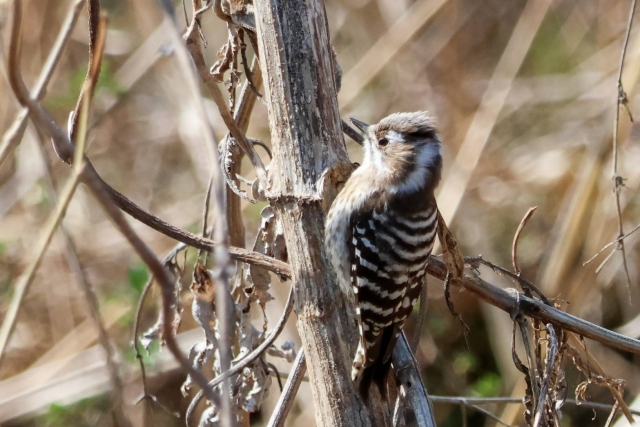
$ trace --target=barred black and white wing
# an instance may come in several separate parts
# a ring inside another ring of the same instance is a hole
[[[354,380],[360,379],[360,392],[366,396],[371,383],[377,383],[382,393],[386,392],[386,380],[390,367],[390,357],[403,326],[419,297],[436,232],[437,220],[437,208],[433,202],[417,212],[413,209],[395,209],[386,205],[367,212],[361,212],[352,219],[351,281],[355,298],[360,337],[359,346],[353,363],[352,376]]]

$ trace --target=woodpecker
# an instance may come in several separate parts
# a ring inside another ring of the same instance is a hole
[[[432,118],[425,112],[394,113],[373,126],[352,118],[351,121],[364,135],[364,157],[361,165],[349,178],[333,203],[327,216],[325,235],[327,250],[341,289],[347,299],[355,304],[359,334],[359,341],[352,367],[352,379],[359,382],[359,390],[365,401],[372,383],[377,384],[382,395],[386,396],[387,379],[391,365],[391,355],[406,320],[418,300],[425,279],[426,269],[437,231],[437,208],[434,192],[441,178],[442,162],[441,147]]]

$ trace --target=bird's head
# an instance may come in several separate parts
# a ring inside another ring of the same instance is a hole
[[[383,119],[378,124],[370,125],[355,119],[350,120],[364,135],[364,156],[361,168],[375,174],[380,178],[387,181],[387,190],[393,193],[410,193],[428,187],[435,188],[440,179],[442,166],[441,145],[437,135],[433,120],[426,111],[407,113],[395,113]]]

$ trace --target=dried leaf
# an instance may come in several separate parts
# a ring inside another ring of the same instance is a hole
[[[228,5],[229,15],[232,15],[238,13],[244,13],[246,8],[246,3],[249,3],[242,0],[227,0]]]
[[[341,161],[324,170],[316,184],[316,192],[318,197],[322,199],[323,209],[326,213],[328,211],[335,198],[353,172],[356,168],[356,165],[347,161]]]
[[[269,355],[281,358],[286,360],[287,362],[292,363],[294,360],[297,354],[295,350],[295,344],[290,341],[286,341],[279,349],[274,346],[270,347],[267,351]]]
[[[253,250],[268,256],[281,260],[286,261],[287,256],[283,230],[282,225],[277,218],[274,208],[270,206],[266,206],[261,213],[261,225],[254,244]],[[269,273],[265,269],[251,265],[245,268],[245,286],[244,290],[245,294],[248,299],[247,304],[254,302],[258,302],[262,307],[273,298],[268,292],[271,286],[271,278]]]
[[[214,349],[212,344],[203,341],[197,343],[191,348],[189,358],[190,363],[195,369],[200,370],[210,359],[214,353]],[[181,387],[181,391],[184,397],[188,397],[192,384],[192,379],[189,374]]]
[[[269,396],[269,390],[272,380],[269,374],[267,364],[257,361],[251,369],[247,368],[243,371],[237,397],[240,408],[248,412],[257,412],[260,408],[265,399]]]
[[[243,154],[235,139],[228,133],[220,145],[220,155],[222,162],[222,170],[227,184],[234,193],[242,199],[255,204],[257,200],[265,200],[265,198],[257,195],[253,185],[259,180],[253,180],[252,187],[253,198],[249,196],[247,192],[239,188],[240,176],[235,174],[232,170],[234,164],[241,161]]]
[[[256,24],[255,23],[254,7],[252,2],[244,0],[223,0],[221,5],[224,12],[226,14],[230,17],[233,23],[244,29],[255,33]]]
[[[261,343],[261,333],[252,325],[250,312],[246,311],[247,312],[242,312],[239,329],[238,352],[233,362],[236,363],[242,359]]]
[[[225,72],[229,70],[233,59],[233,44],[231,39],[217,52],[218,59],[210,69],[210,74],[212,75],[216,82],[220,83],[223,82],[224,78],[223,76]]]
[[[451,273],[454,279],[462,277],[464,266],[464,261],[459,251],[457,241],[447,226],[439,211],[438,212],[438,228],[437,226],[438,236],[442,246],[444,257],[444,261],[448,271]]]
[[[215,327],[216,325],[215,310],[216,288],[210,273],[206,268],[202,262],[198,260],[194,268],[193,281],[191,290],[195,297],[192,304],[192,313],[195,320],[202,328],[208,341],[216,343]]]

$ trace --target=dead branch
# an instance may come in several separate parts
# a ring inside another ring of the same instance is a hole
[[[161,285],[163,298],[163,312],[166,319],[170,318],[172,310],[173,288],[169,273],[146,245],[133,230],[113,201],[110,194],[95,170],[88,162],[83,162],[84,166],[79,173],[79,180],[88,187],[114,222],[118,229],[129,242],[157,279]],[[31,117],[35,124],[52,137],[58,152],[68,159],[74,157],[75,147],[56,123],[50,113],[35,100],[31,99],[20,74],[20,59],[21,1],[16,0],[14,4],[8,66],[9,80],[14,93],[22,105],[28,107]],[[171,325],[165,321],[166,342],[167,346],[176,359],[198,382],[202,387],[206,388],[206,380],[201,373],[192,369],[187,359],[181,352],[171,333]],[[212,401],[217,401],[217,396],[207,389],[207,395]],[[12,326],[8,333],[2,334],[2,343],[8,339]],[[4,321],[8,324],[9,315]],[[17,315],[18,306],[14,309]]]
[[[393,351],[393,362],[396,373],[396,382],[399,390],[398,397],[395,406],[393,420],[393,425],[436,427],[433,408],[426,389],[422,380],[420,367],[411,350],[406,336],[403,332],[396,346]],[[399,420],[403,421],[402,425]]]
[[[287,381],[269,421],[266,427],[284,427],[287,416],[294,402],[298,390],[306,372],[306,362],[303,350],[300,350],[293,365],[290,375],[288,376]]]
[[[152,416],[152,409],[151,405],[155,405],[167,412],[176,415],[160,403],[156,397],[149,393],[147,382],[146,370],[139,340],[140,334],[140,325],[143,307],[147,297],[154,283],[154,277],[150,277],[147,281],[144,287],[139,298],[135,316],[132,334],[132,346],[135,352],[135,356],[140,368],[143,390],[142,394],[136,403],[143,401],[146,403],[146,410]],[[172,262],[177,256],[179,252],[188,248],[184,243],[180,243],[167,253],[163,260],[163,264],[168,268],[168,264]]]
[[[42,71],[30,96],[34,99],[39,100],[44,94],[61,56],[63,50],[81,13],[82,6],[86,0],[76,0],[71,7],[67,15]],[[20,142],[26,128],[29,111],[27,107],[22,108],[12,123],[4,134],[0,143],[0,167],[9,155]]]
[[[266,183],[267,174],[263,163],[252,144],[249,142],[241,128],[237,124],[227,106],[223,96],[213,75],[208,72],[200,45],[201,41],[195,31],[191,30],[186,33],[184,37],[187,49],[202,81],[204,82],[218,108],[224,122],[233,137],[240,145],[242,149],[252,163],[258,177],[258,181],[264,186]],[[191,27],[195,28],[195,24]]]
[[[628,22],[619,63],[619,69],[617,78],[616,97],[616,109],[613,127],[612,146],[612,177],[618,223],[618,245],[617,249],[621,251],[623,259],[623,265],[630,296],[631,288],[631,280],[628,267],[624,239],[621,238],[625,235],[622,217],[622,213],[620,199],[620,192],[624,185],[624,179],[618,173],[618,134],[620,109],[623,105],[628,110],[628,102],[627,95],[623,88],[622,77],[628,44],[633,22],[633,17],[636,6],[636,0],[632,0],[631,7],[628,18]],[[633,121],[631,114],[629,111],[629,118]]]

